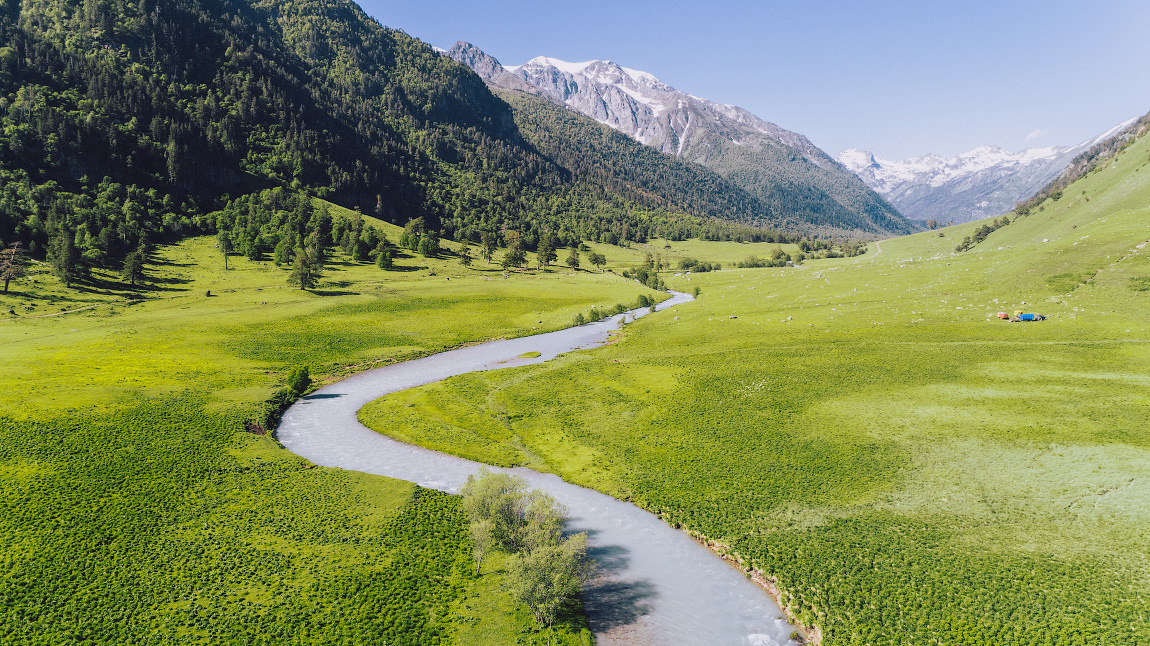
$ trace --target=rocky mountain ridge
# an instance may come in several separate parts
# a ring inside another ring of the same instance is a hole
[[[863,150],[853,149],[842,151],[835,159],[886,199],[908,218],[921,221],[933,219],[942,222],[964,222],[995,216],[1012,210],[1015,204],[1028,198],[1060,174],[1076,156],[1129,125],[1132,120],[1118,125],[1097,136],[1073,146],[1034,148],[1013,152],[994,146],[983,146],[950,158],[932,154],[901,160],[885,160]]]
[[[573,63],[541,56],[517,66],[506,66],[474,45],[460,41],[446,55],[468,66],[492,86],[532,93],[587,116],[664,153],[708,167],[775,208],[795,215],[798,219],[836,233],[907,233],[915,227],[854,175],[803,136],[770,123],[737,106],[721,104],[677,90],[648,73],[600,60]]]

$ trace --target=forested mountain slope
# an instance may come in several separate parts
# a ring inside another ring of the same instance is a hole
[[[421,217],[449,237],[477,239],[481,231],[518,230],[529,248],[544,229],[570,231],[565,243],[598,238],[605,230],[637,240],[660,232],[660,227],[724,237],[751,234],[736,227],[715,225],[706,216],[740,218],[740,214],[714,206],[726,198],[687,199],[713,189],[692,186],[659,194],[615,191],[601,176],[574,182],[570,170],[540,154],[519,135],[511,109],[468,69],[436,53],[424,43],[378,24],[349,1],[292,0],[250,3],[239,0],[204,0],[89,2],[54,0],[25,5],[9,0],[0,15],[0,235],[0,240],[20,240],[41,256],[53,238],[72,239],[87,263],[114,265],[142,239],[212,231],[215,221],[209,215],[231,196],[274,185],[297,188],[396,222]]]
[[[916,228],[858,178],[803,136],[768,122],[737,106],[718,104],[668,86],[649,73],[623,67],[611,61],[568,62],[542,56],[515,67],[508,67],[469,43],[460,41],[446,54],[474,69],[484,80],[496,87],[530,92],[581,113],[671,157],[705,166],[758,199],[772,222],[782,218],[797,222],[802,228],[832,235],[901,234]]]

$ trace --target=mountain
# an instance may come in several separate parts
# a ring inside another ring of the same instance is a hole
[[[566,246],[611,233],[619,242],[665,234],[743,239],[772,234],[743,225],[770,226],[770,218],[749,199],[728,195],[735,189],[678,167],[662,185],[635,168],[628,181],[601,173],[578,175],[539,151],[519,131],[512,108],[473,72],[399,30],[385,28],[349,0],[251,2],[236,0],[104,1],[48,0],[31,5],[0,3],[0,242],[20,242],[40,259],[54,246],[74,247],[82,265],[118,268],[142,243],[216,231],[219,215],[240,196],[275,187],[320,197],[400,224],[421,219],[427,228],[459,241],[515,230],[529,249],[547,232],[563,232],[556,242]],[[263,230],[251,222],[242,237],[248,252],[256,256],[304,235],[302,231]],[[567,164],[617,168],[613,160],[567,158]]]
[[[866,151],[851,149],[837,155],[836,160],[856,174],[870,187],[884,197],[906,217],[919,221],[964,222],[995,216],[1012,210],[1016,203],[1029,197],[1059,175],[1076,156],[1120,131],[1133,121],[1128,121],[1076,146],[1035,148],[1013,153],[998,147],[983,146],[951,158],[932,155],[896,161],[881,159]]]
[[[740,107],[715,103],[677,90],[648,73],[600,60],[574,63],[541,56],[519,66],[505,66],[475,46],[461,40],[446,54],[473,69],[492,86],[532,93],[579,112],[665,154],[706,166],[761,200],[779,218],[795,218],[809,227],[842,235],[907,233],[916,228],[871,189],[803,136],[763,120]]]

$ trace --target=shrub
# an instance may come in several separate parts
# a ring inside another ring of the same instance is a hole
[[[290,372],[287,379],[287,385],[289,389],[298,395],[302,395],[312,383],[309,374],[308,366],[296,366]]]

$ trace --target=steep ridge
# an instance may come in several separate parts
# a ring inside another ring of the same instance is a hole
[[[993,146],[983,146],[951,158],[931,154],[897,161],[877,158],[870,152],[853,149],[842,151],[835,159],[853,172],[906,216],[914,220],[961,223],[999,215],[1011,210],[1016,203],[1032,195],[1065,169],[1074,157],[1132,124],[1132,119],[1074,146],[1035,148],[1014,152]]]
[[[541,56],[519,66],[507,67],[469,43],[460,41],[446,54],[474,69],[486,82],[505,89],[528,90],[553,102],[571,108],[664,153],[708,167],[760,199],[775,212],[792,214],[802,221],[818,227],[875,234],[895,234],[911,232],[916,228],[858,179],[804,137],[766,121],[737,106],[719,104],[675,89],[648,73],[599,60],[576,63]]]
[[[400,224],[417,217],[450,238],[477,240],[483,232],[518,231],[530,249],[545,231],[565,231],[564,245],[598,237],[604,230],[627,231],[633,241],[670,229],[727,239],[763,234],[709,219],[752,220],[723,206],[730,200],[707,185],[672,182],[662,195],[639,191],[620,194],[601,176],[572,181],[572,172],[541,154],[522,139],[510,108],[474,73],[400,31],[383,27],[351,2],[176,0],[161,7],[152,1],[92,3],[52,0],[21,7],[10,2],[0,18],[0,238],[7,243],[18,240],[41,258],[53,239],[72,239],[86,264],[119,268],[127,252],[142,242],[214,230],[214,212],[235,195],[275,186],[304,191]],[[769,218],[756,218],[754,225],[770,225]],[[586,164],[610,165],[594,158]]]

